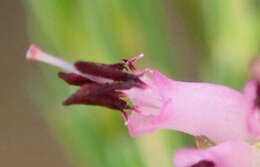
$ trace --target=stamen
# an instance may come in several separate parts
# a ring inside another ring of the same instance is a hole
[[[80,89],[76,92],[64,102],[64,105],[78,104],[93,105],[102,106],[121,111],[127,123],[127,113],[125,113],[125,110],[133,110],[137,112],[137,106],[130,106],[123,98],[129,97],[125,90],[129,90],[134,87],[137,88],[143,88],[147,87],[146,85],[140,78],[148,72],[147,70],[141,73],[139,72],[137,73],[133,63],[143,57],[143,54],[135,57],[129,60],[124,60],[121,62],[114,64],[106,64],[84,61],[79,61],[73,64],[51,55],[46,53],[36,46],[37,45],[32,44],[27,52],[26,59],[32,61],[38,61],[43,62],[60,68],[68,72],[60,72],[58,76],[71,85],[80,86]],[[128,68],[135,72],[127,72],[123,70]],[[150,106],[149,107],[150,103],[145,106],[152,108],[156,108],[156,106]],[[156,104],[153,100],[151,104]]]
[[[106,107],[117,110],[122,111],[132,108],[125,101],[119,98],[119,96],[120,92],[118,92],[113,88],[107,85],[103,85],[95,83],[91,84],[86,84],[80,87],[80,89],[78,90],[70,97],[64,102],[64,105],[78,104],[95,105]]]
[[[137,71],[136,70],[136,67],[132,64],[142,58],[144,55],[143,53],[139,55],[132,58],[133,59],[127,60],[125,59],[123,60],[125,65],[127,65],[129,69],[133,72]]]
[[[74,64],[77,70],[81,72],[82,74],[94,76],[117,82],[122,82],[131,83],[135,85],[138,87],[142,86],[144,84],[139,78],[139,77],[132,73],[125,72],[117,69],[115,69],[106,65],[98,63],[83,61],[79,61]]]

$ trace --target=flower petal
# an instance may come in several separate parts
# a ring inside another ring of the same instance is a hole
[[[230,141],[218,145],[216,146],[205,149],[185,149],[181,150],[176,153],[174,158],[173,161],[176,166],[177,167],[259,167],[260,165],[260,150],[257,149],[244,142],[240,141]]]
[[[246,85],[244,89],[244,93],[247,98],[249,104],[251,104],[251,109],[249,113],[248,111],[247,119],[248,129],[251,135],[259,139],[260,135],[260,83],[255,80],[250,80]]]
[[[143,103],[148,103],[153,98],[161,99],[161,103],[157,103],[157,108],[150,107],[152,112],[157,114],[147,114],[148,111],[139,110],[138,112],[134,112],[129,116],[128,123],[128,127],[131,135],[140,135],[159,129],[171,129],[185,132],[194,136],[206,136],[211,140],[217,143],[223,142],[229,140],[236,139],[251,140],[251,136],[249,135],[247,123],[246,119],[247,115],[251,110],[251,106],[248,102],[247,98],[240,92],[224,86],[206,83],[202,83],[182,82],[171,80],[159,73],[155,71],[152,75],[151,81],[147,83],[152,91],[151,95],[147,96],[146,92],[139,89],[139,93],[126,92],[134,104],[140,104],[142,101],[142,105],[137,106],[137,108],[147,107],[149,105]],[[150,104],[155,104],[154,102]]]

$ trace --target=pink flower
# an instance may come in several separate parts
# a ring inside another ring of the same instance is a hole
[[[255,144],[260,138],[260,84],[255,76],[246,85],[243,91],[238,91],[225,86],[207,83],[184,82],[172,80],[154,70],[147,70],[140,72],[134,67],[133,63],[143,55],[114,64],[105,64],[79,61],[73,64],[52,56],[42,51],[33,44],[28,51],[26,58],[29,60],[40,61],[59,67],[68,73],[63,72],[59,73],[59,77],[66,81],[69,85],[81,86],[76,92],[63,103],[66,105],[74,104],[97,105],[102,106],[117,110],[121,112],[131,135],[135,136],[144,134],[161,129],[170,129],[184,132],[193,136],[205,136],[218,145],[202,150],[183,150],[178,152],[174,160],[178,167],[256,167],[260,165],[258,158],[255,157],[260,155],[260,153],[249,144]],[[131,99],[132,105],[123,100],[124,97]],[[131,114],[125,111],[132,110]]]
[[[172,80],[159,73],[158,71],[151,70],[141,73],[136,70],[132,63],[141,57],[139,57],[114,64],[104,64],[80,61],[73,64],[52,56],[42,51],[33,44],[28,51],[27,55],[27,59],[40,61],[58,66],[69,73],[59,73],[59,77],[63,79],[68,83],[72,85],[80,86],[79,90],[64,102],[65,105],[76,104],[98,105],[118,110],[122,112],[124,116],[129,118],[125,121],[132,136],[141,135],[160,129],[171,129],[184,132],[194,136],[206,136],[215,143],[220,143],[229,140],[239,139],[250,142],[254,142],[260,139],[260,118],[259,114],[260,98],[260,84],[253,80],[248,82],[245,88],[244,93],[225,86],[207,83],[185,82]],[[133,105],[128,104],[120,97],[127,97],[132,101]],[[127,114],[125,110],[133,110],[132,114]],[[129,68],[132,72],[123,70]]]
[[[239,139],[247,141],[253,142],[259,139],[260,131],[259,132],[260,125],[258,106],[256,102],[258,96],[256,93],[257,85],[256,81],[249,81],[243,93],[224,86],[206,83],[183,82],[171,80],[156,71],[153,71],[151,79],[146,79],[145,83],[148,85],[146,89],[133,88],[125,92],[136,107],[137,112],[133,112],[129,117],[128,122],[128,126],[129,130],[132,135],[141,135],[159,129],[171,129],[185,132],[194,136],[206,136],[217,144],[228,140]]]
[[[225,142],[216,146],[205,149],[184,149],[177,152],[173,160],[174,164],[178,167],[259,167],[260,165],[260,150],[252,146],[245,142],[237,140],[233,141],[231,141]]]

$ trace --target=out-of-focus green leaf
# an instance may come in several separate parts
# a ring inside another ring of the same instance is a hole
[[[247,68],[252,56],[255,56],[257,48],[257,23],[255,19],[256,15],[252,1],[244,0],[230,0],[208,1],[204,0],[202,3],[202,7],[204,14],[203,18],[205,23],[208,40],[210,44],[210,60],[205,62],[205,67],[203,68],[203,72],[208,80],[216,82],[225,84],[240,89],[245,79],[248,74]]]

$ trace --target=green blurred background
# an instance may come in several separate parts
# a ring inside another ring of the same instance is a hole
[[[0,156],[5,155],[5,166],[10,166],[8,159],[12,159],[22,166],[30,166],[30,157],[37,165],[44,164],[48,166],[95,167],[170,167],[173,154],[178,148],[195,146],[193,138],[180,133],[164,130],[143,136],[134,138],[129,135],[121,117],[117,112],[97,107],[81,106],[64,107],[60,104],[74,91],[76,87],[69,87],[64,82],[57,78],[58,69],[42,64],[31,64],[24,62],[23,57],[30,43],[36,43],[45,50],[69,61],[84,60],[108,63],[115,63],[124,58],[129,58],[143,52],[145,56],[138,64],[138,68],[155,68],[174,79],[189,81],[204,81],[224,84],[239,89],[248,77],[247,71],[249,59],[259,54],[260,26],[260,1],[256,0],[114,0],[35,0],[12,1],[3,0],[1,29],[3,33],[2,47],[6,56],[5,60],[11,64],[3,63],[2,70],[7,79],[2,82],[2,87],[11,88],[4,90],[4,96],[2,102],[3,113],[8,116],[2,120],[24,120],[18,125],[17,121],[3,123],[4,137],[0,138],[3,152]],[[22,154],[30,147],[42,149],[43,154]],[[33,120],[38,120],[25,127],[30,130],[24,135],[17,134],[26,122]],[[6,157],[5,150],[18,145]],[[16,160],[15,156],[22,155],[26,158]],[[10,144],[9,138],[14,138],[15,142]],[[23,135],[27,143],[21,143]],[[56,140],[57,146],[50,136]],[[9,111],[15,111],[11,116]],[[64,153],[64,157],[57,149]],[[16,133],[10,136],[9,132]],[[17,111],[22,110],[22,114]],[[43,127],[48,127],[48,131]],[[11,126],[14,130],[10,131]]]

